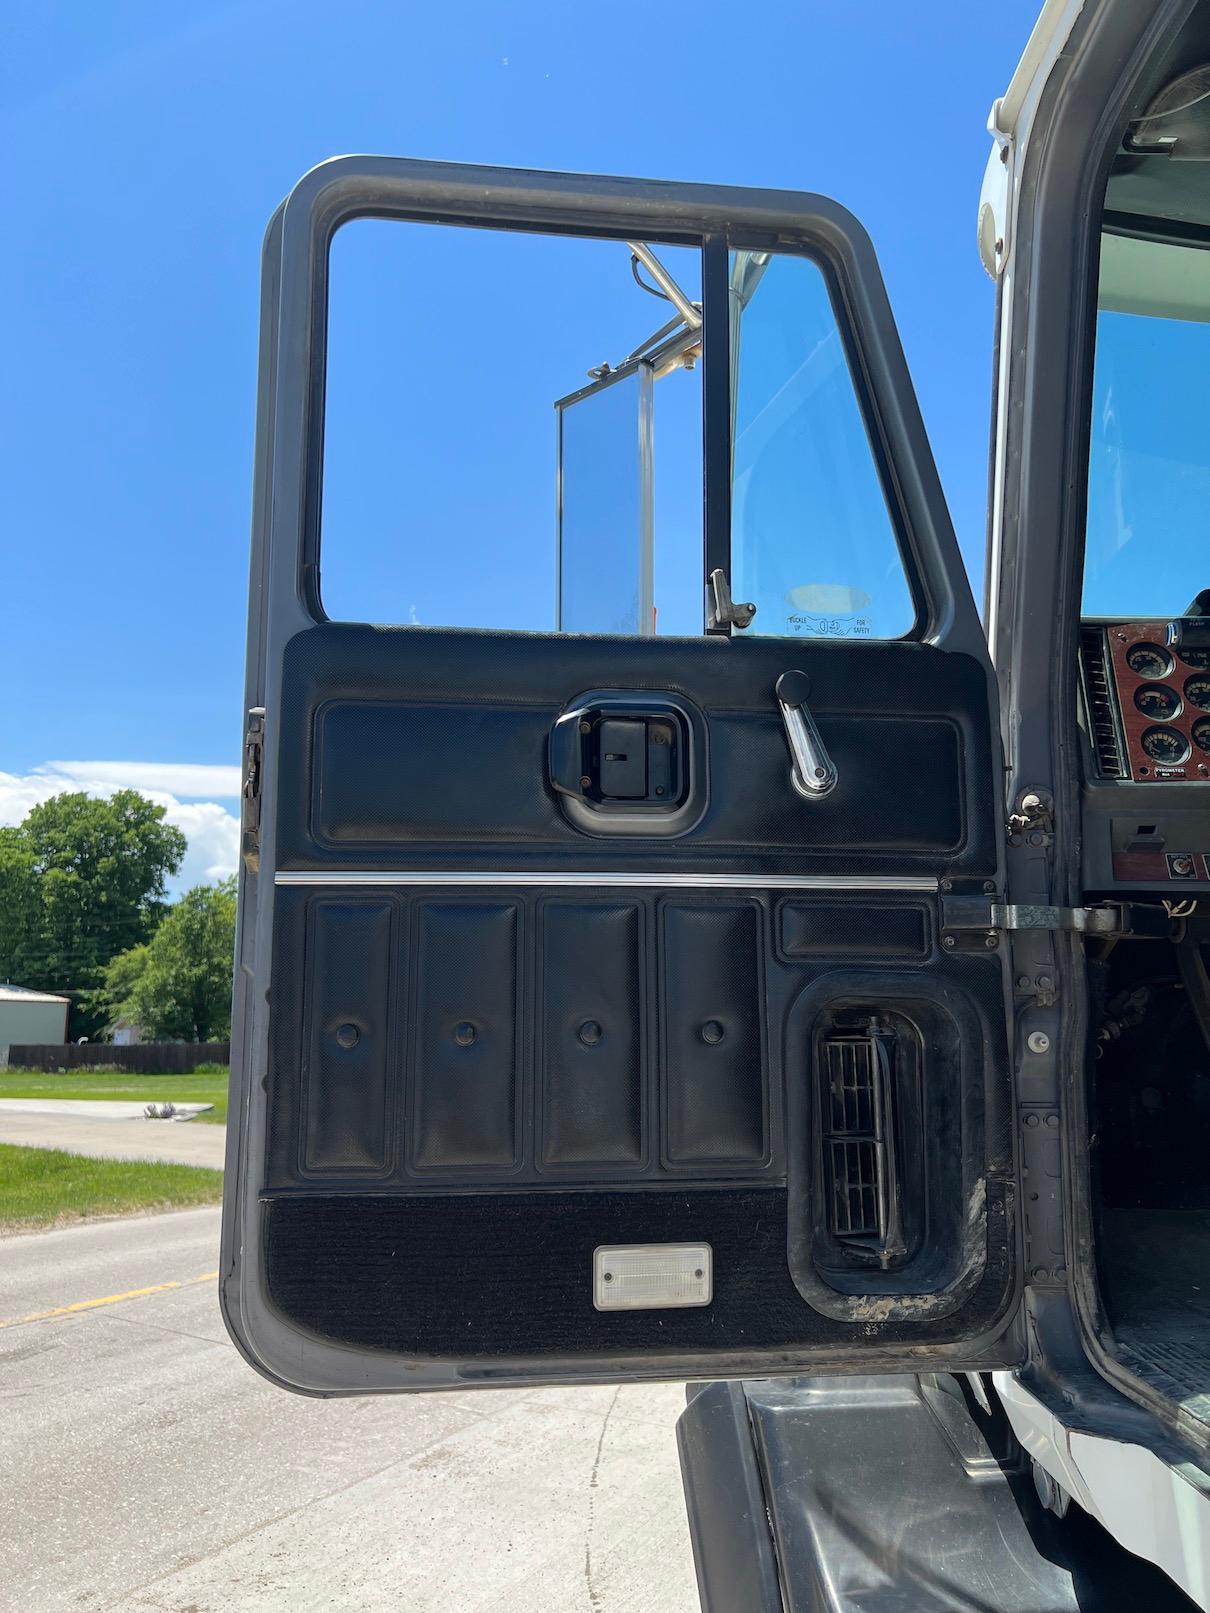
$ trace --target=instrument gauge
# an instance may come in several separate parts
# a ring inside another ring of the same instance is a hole
[[[1141,642],[1132,646],[1126,653],[1125,659],[1131,670],[1139,677],[1149,679],[1160,679],[1165,677],[1173,670],[1174,664],[1171,654],[1157,643]]]
[[[1137,709],[1154,722],[1167,722],[1179,714],[1182,705],[1180,697],[1174,689],[1164,685],[1144,684],[1135,691],[1134,702]],[[1210,680],[1202,680],[1207,682],[1207,690],[1210,695]]]
[[[1210,710],[1210,675],[1196,675],[1187,679],[1184,686],[1185,697],[1190,704],[1204,710]]]
[[[1210,755],[1210,717],[1198,719],[1193,725],[1191,730],[1193,739],[1196,745],[1203,751]]]
[[[1182,661],[1189,666],[1203,670],[1210,670],[1210,648],[1198,647],[1182,647],[1178,652]]]
[[[1175,767],[1187,760],[1190,754],[1190,745],[1181,733],[1172,728],[1157,726],[1145,730],[1140,742],[1147,755],[1160,766]]]

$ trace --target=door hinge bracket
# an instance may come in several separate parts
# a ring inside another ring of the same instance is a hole
[[[246,867],[252,872],[259,871],[264,730],[265,708],[257,707],[249,710],[244,745],[241,826],[241,854]]]
[[[1111,902],[1079,907],[1001,903],[979,896],[943,896],[941,902],[941,926],[943,934],[979,931],[991,933],[1028,931],[1071,932],[1097,937],[1135,936],[1160,939],[1169,935],[1172,921],[1163,905],[1132,902]]]

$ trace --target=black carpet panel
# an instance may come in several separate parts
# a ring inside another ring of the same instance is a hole
[[[786,1193],[781,1189],[722,1190],[545,1193],[503,1195],[281,1197],[267,1205],[265,1263],[271,1299],[295,1323],[334,1341],[418,1358],[462,1361],[553,1356],[573,1358],[587,1353],[673,1355],[725,1350],[751,1352],[852,1343],[856,1333],[884,1345],[977,1336],[999,1316],[1011,1275],[1004,1244],[989,1249],[988,1269],[959,1315],[854,1325],[829,1318],[812,1309],[795,1289],[786,1262]],[[608,1313],[593,1308],[590,1261],[597,1245],[707,1241],[714,1251],[714,1300],[708,1307]],[[1001,1229],[1007,1217],[997,1212],[991,1222]]]

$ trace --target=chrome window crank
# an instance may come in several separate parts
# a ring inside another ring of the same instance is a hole
[[[806,799],[818,799],[829,793],[837,783],[837,771],[827,752],[806,703],[810,688],[810,681],[806,673],[797,670],[784,673],[779,677],[775,688],[792,760],[791,781],[796,792]]]

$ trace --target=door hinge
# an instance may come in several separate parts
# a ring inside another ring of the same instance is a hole
[[[943,945],[945,936],[977,931],[990,935],[1000,932],[1038,931],[1080,933],[1098,937],[1136,936],[1162,939],[1170,933],[1172,921],[1163,905],[1132,902],[1109,902],[1080,907],[1000,903],[983,896],[943,896],[941,903]]]
[[[241,826],[241,853],[246,866],[252,873],[259,870],[264,727],[265,709],[259,707],[249,710],[244,745]]]

